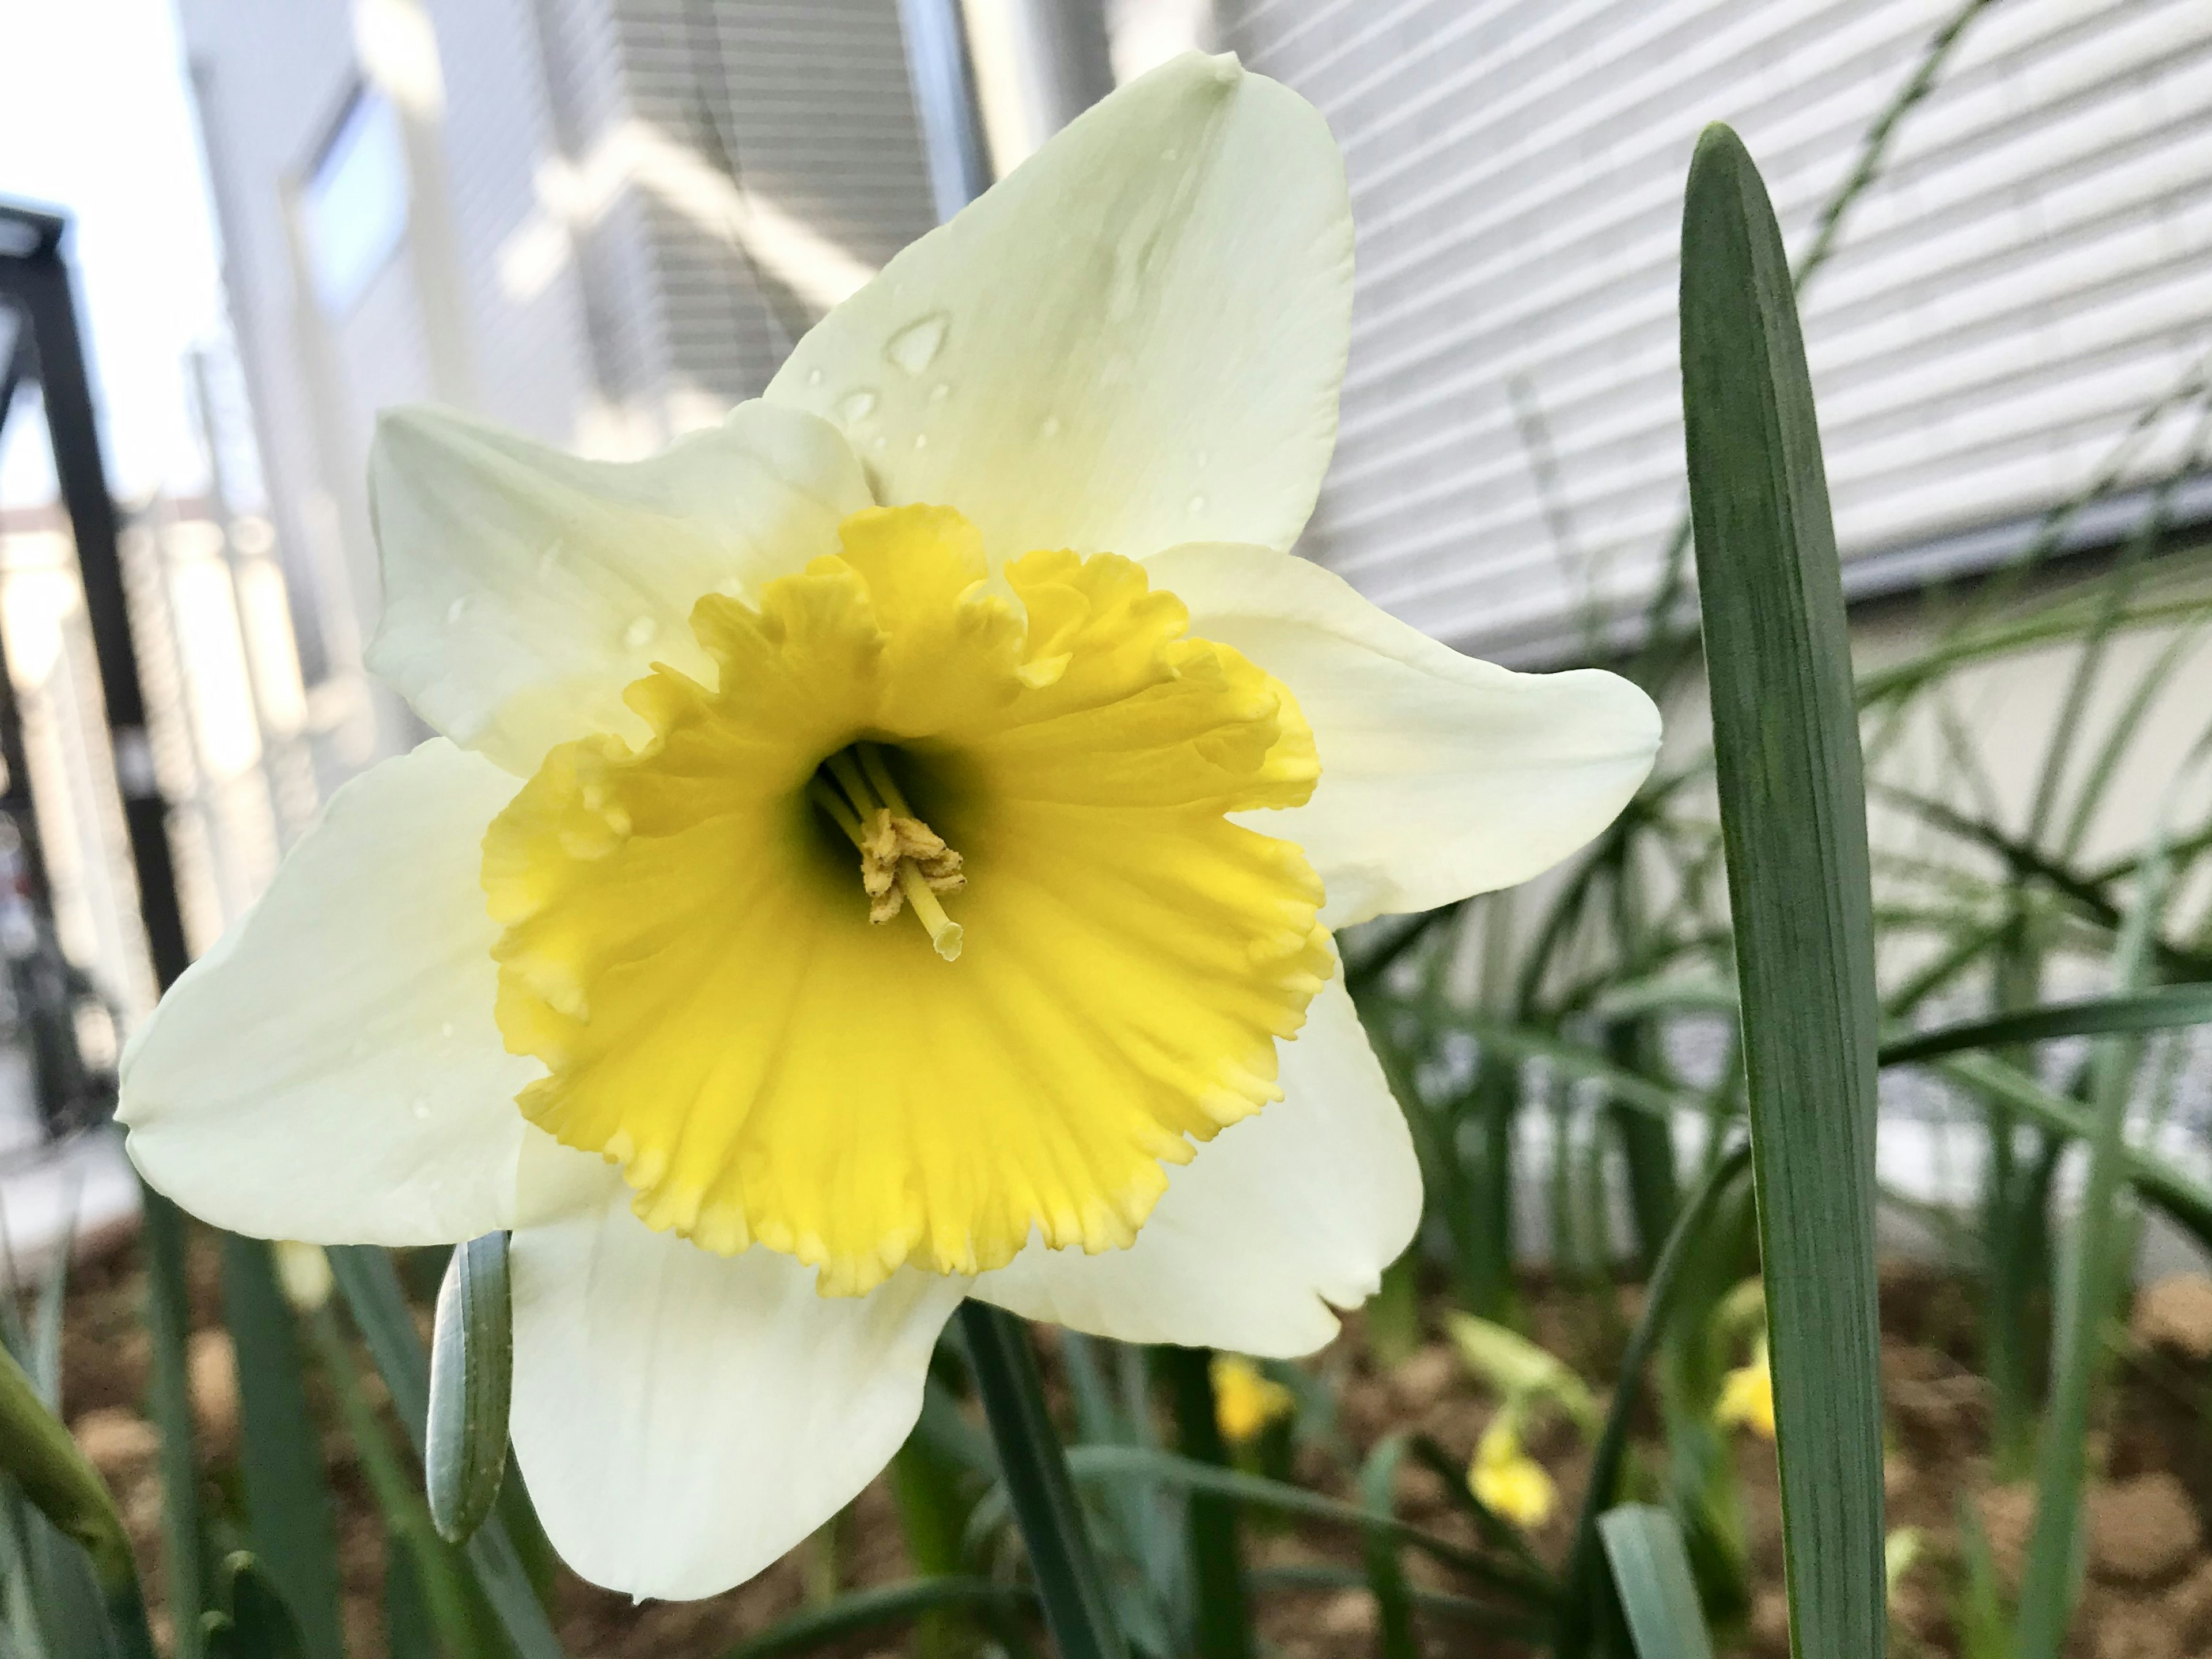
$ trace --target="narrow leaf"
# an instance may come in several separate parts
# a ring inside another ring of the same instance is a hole
[[[208,1659],[308,1659],[301,1632],[285,1599],[261,1564],[249,1553],[240,1552],[228,1558],[220,1571],[219,1597],[227,1612],[209,1613],[205,1624]]]
[[[1650,1505],[1628,1504],[1610,1510],[1599,1520],[1600,1532],[1638,1659],[1712,1659],[1713,1650],[1680,1528],[1668,1511]]]
[[[958,1316],[970,1365],[1004,1474],[1005,1488],[1024,1539],[1048,1625],[1061,1659],[1126,1659],[1127,1651],[1074,1492],[1065,1453],[1052,1425],[1027,1334],[1019,1320],[972,1298],[963,1304]]]
[[[426,1446],[429,1392],[428,1362],[389,1254],[375,1246],[343,1246],[328,1250],[333,1277],[392,1397],[393,1407],[419,1455]],[[465,1556],[520,1659],[558,1659],[563,1654],[513,1540],[495,1516],[468,1543]]]
[[[1780,233],[1755,167],[1735,133],[1715,125],[1700,138],[1686,190],[1682,240],[1681,347],[1687,458],[1721,811],[1739,968],[1743,1043],[1769,1322],[1793,1651],[1805,1659],[1862,1659],[1882,1652],[1887,1627],[1874,1234],[1877,1000],[1864,790],[1848,636],[1812,393]]]
[[[341,1593],[334,1503],[326,1480],[319,1433],[308,1404],[297,1323],[280,1284],[271,1248],[266,1242],[228,1234],[222,1239],[225,1316],[236,1352],[241,1434],[240,1453],[256,1569],[277,1587],[296,1620],[308,1659],[341,1659],[343,1650]]]
[[[1604,1425],[1593,1453],[1590,1471],[1565,1571],[1558,1652],[1561,1659],[1581,1659],[1594,1640],[1602,1592],[1601,1516],[1613,1506],[1644,1369],[1671,1316],[1676,1290],[1723,1199],[1743,1175],[1753,1157],[1750,1146],[1738,1144],[1717,1160],[1686,1203],[1661,1252],[1621,1363]]]
[[[2077,1001],[2052,1003],[1928,1030],[1886,1042],[1879,1052],[1883,1066],[1922,1060],[1967,1049],[1999,1048],[2071,1036],[2156,1030],[2212,1022],[2212,983],[2189,983]]]
[[[150,1339],[149,1414],[160,1435],[159,1471],[162,1489],[163,1566],[178,1659],[201,1659],[201,1614],[205,1609],[203,1532],[190,1404],[186,1346],[190,1331],[185,1270],[185,1228],[182,1212],[170,1200],[142,1184],[143,1240],[147,1259],[146,1322]]]
[[[451,1543],[463,1544],[477,1532],[496,1502],[507,1455],[513,1346],[507,1234],[497,1231],[457,1246],[452,1253],[437,1299],[426,1425],[425,1472],[430,1510],[439,1534]]]
[[[830,1602],[798,1612],[764,1632],[726,1650],[726,1659],[777,1659],[778,1656],[817,1648],[887,1626],[920,1618],[932,1613],[959,1608],[1020,1607],[1032,1601],[1031,1594],[1021,1586],[998,1583],[978,1577],[945,1577],[921,1578],[850,1592]]]
[[[1196,1651],[1200,1659],[1248,1659],[1252,1650],[1249,1614],[1234,1504],[1209,1494],[1192,1494],[1188,1500],[1188,1549],[1196,1600]],[[1224,1467],[1229,1461],[1218,1425],[1210,1350],[1167,1346],[1155,1350],[1156,1363],[1166,1375],[1174,1405],[1179,1448],[1187,1457]]]
[[[1369,1585],[1376,1604],[1378,1624],[1376,1650],[1380,1659],[1419,1659],[1419,1648],[1413,1622],[1409,1589],[1395,1540],[1385,1530],[1369,1529],[1362,1541]],[[1394,1518],[1395,1477],[1406,1448],[1402,1436],[1385,1437],[1370,1453],[1362,1469],[1359,1484],[1362,1505],[1372,1515],[1386,1520]]]

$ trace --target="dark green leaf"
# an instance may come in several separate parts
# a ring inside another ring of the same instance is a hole
[[[1410,1594],[1395,1541],[1388,1531],[1376,1527],[1367,1531],[1361,1540],[1369,1586],[1376,1601],[1378,1622],[1376,1651],[1381,1659],[1419,1659],[1419,1649],[1413,1622]],[[1403,1437],[1391,1435],[1376,1445],[1362,1467],[1359,1482],[1362,1505],[1370,1515],[1387,1521],[1395,1519],[1395,1492],[1397,1470],[1406,1448]]]
[[[972,1372],[1004,1474],[1004,1486],[1024,1539],[1047,1622],[1061,1659],[1125,1659],[1127,1651],[1074,1492],[1066,1457],[1049,1418],[1027,1334],[1019,1320],[972,1298],[963,1304],[959,1316]]]
[[[264,1241],[227,1234],[222,1240],[225,1316],[235,1348],[240,1400],[240,1458],[257,1569],[282,1589],[310,1659],[341,1659],[343,1645],[335,1509],[325,1476],[319,1430],[308,1406],[297,1322],[283,1292],[271,1247]]]
[[[252,1555],[240,1552],[228,1558],[219,1571],[217,1599],[226,1611],[208,1613],[204,1623],[208,1659],[306,1659],[307,1651],[300,1627],[276,1584]]]
[[[1486,1584],[1516,1596],[1530,1605],[1549,1609],[1557,1591],[1548,1578],[1514,1563],[1502,1563],[1401,1521],[1381,1519],[1359,1507],[1288,1483],[1200,1463],[1173,1454],[1136,1448],[1079,1446],[1067,1452],[1068,1468],[1075,1479],[1085,1483],[1139,1475],[1187,1490],[1214,1492],[1249,1508],[1355,1528],[1367,1533],[1385,1534],[1402,1547],[1413,1548]]]
[[[1712,1659],[1712,1648],[1680,1528],[1667,1510],[1649,1505],[1627,1504],[1601,1516],[1598,1524],[1616,1587],[1638,1659]]]
[[[334,1247],[328,1252],[334,1278],[392,1400],[393,1407],[418,1454],[425,1446],[429,1391],[428,1361],[389,1253],[373,1246]],[[522,1560],[503,1526],[494,1516],[468,1542],[465,1557],[520,1659],[561,1659],[562,1650],[533,1589]]]
[[[1648,1283],[1644,1304],[1623,1356],[1605,1423],[1593,1452],[1590,1471],[1565,1574],[1558,1651],[1562,1659],[1582,1659],[1595,1637],[1603,1593],[1600,1516],[1614,1505],[1644,1370],[1671,1315],[1676,1290],[1704,1243],[1708,1225],[1720,1211],[1722,1200],[1742,1175],[1753,1158],[1750,1146],[1739,1144],[1717,1161],[1685,1205]]]
[[[1862,1659],[1881,1651],[1887,1627],[1874,1232],[1877,1002],[1865,801],[1849,642],[1812,393],[1780,234],[1757,170],[1735,133],[1716,125],[1699,139],[1686,198],[1682,250],[1682,370],[1687,458],[1721,811],[1733,914],[1773,1373],[1793,1650],[1803,1659]]]
[[[1193,1583],[1196,1596],[1196,1651],[1200,1659],[1249,1659],[1251,1635],[1235,1505],[1212,1494],[1192,1494],[1188,1501],[1188,1544]],[[1166,1376],[1174,1406],[1179,1448],[1184,1455],[1200,1462],[1225,1467],[1229,1460],[1218,1428],[1209,1350],[1164,1346],[1155,1351],[1155,1363]]]
[[[457,1246],[452,1253],[438,1296],[430,1364],[424,1470],[431,1514],[441,1536],[457,1545],[470,1540],[493,1510],[507,1463],[513,1346],[507,1234],[496,1231]]]
[[[2071,1036],[2161,1030],[2212,1022],[2212,983],[2189,983],[2073,1002],[2052,1003],[1932,1030],[1890,1041],[1880,1048],[1880,1063],[1885,1066],[1927,1060],[1966,1049],[1998,1048]]]
[[[205,1611],[204,1550],[189,1396],[187,1350],[189,1322],[185,1268],[185,1227],[183,1214],[170,1200],[142,1184],[143,1218],[142,1239],[147,1259],[146,1319],[150,1341],[149,1413],[160,1434],[159,1468],[162,1489],[163,1566],[178,1659],[200,1659],[200,1614]]]
[[[851,1592],[825,1604],[805,1609],[727,1650],[724,1659],[764,1659],[835,1643],[870,1630],[912,1620],[933,1612],[969,1607],[1022,1607],[1034,1600],[1025,1588],[971,1577],[923,1577]]]

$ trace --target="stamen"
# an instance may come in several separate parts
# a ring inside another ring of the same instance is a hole
[[[958,958],[964,930],[947,915],[936,895],[960,890],[966,884],[961,856],[927,824],[915,817],[875,744],[860,744],[830,757],[808,785],[809,798],[833,820],[861,854],[861,888],[870,901],[870,921],[879,924],[890,921],[909,902],[941,957],[949,962]]]

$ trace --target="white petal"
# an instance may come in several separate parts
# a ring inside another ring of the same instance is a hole
[[[1224,538],[1287,549],[1309,516],[1334,442],[1349,330],[1352,236],[1342,163],[1322,117],[1288,89],[1219,58],[1187,54],[1103,100],[947,225],[913,244],[803,338],[766,396],[840,420],[887,505],[923,501],[956,507],[979,526],[994,557],[1047,547],[1142,555],[1182,541]]]
[[[1323,921],[1336,928],[1384,913],[1419,911],[1522,882],[1555,864],[1595,837],[1621,811],[1649,772],[1660,743],[1660,716],[1649,697],[1631,682],[1600,670],[1522,675],[1460,654],[1383,612],[1321,566],[1257,547],[1217,544],[1175,548],[1146,562],[1153,586],[1174,591],[1191,608],[1191,633],[1234,647],[1289,685],[1315,733],[1322,779],[1308,806],[1249,816],[1250,827],[1301,843],[1328,888]]]
[[[173,986],[124,1058],[120,1111],[131,1156],[149,1182],[204,1219],[240,1232],[320,1243],[428,1243],[458,1241],[512,1224],[526,1126],[513,1097],[542,1068],[506,1052],[494,1018],[495,936],[477,877],[483,829],[516,790],[513,777],[441,738],[380,766],[340,789],[250,914]],[[542,1140],[549,1177],[575,1156]]]
[[[720,427],[687,436],[651,459],[629,464],[584,460],[450,413],[421,407],[392,411],[380,420],[370,464],[372,498],[386,583],[386,609],[368,660],[434,728],[526,776],[551,744],[592,731],[643,732],[619,694],[656,660],[711,674],[688,626],[692,605],[709,591],[749,592],[763,580],[837,550],[836,523],[871,502],[857,461],[834,428],[798,411],[756,402],[738,406]]]
[[[1279,1045],[1285,1098],[1223,1132],[1187,1165],[1169,1170],[1170,1186],[1130,1249],[1091,1255],[1030,1246],[1006,1267],[977,1278],[971,1293],[1021,1315],[1126,1340],[1214,1346],[1260,1356],[1292,1358],[1326,1344],[1339,1326],[1331,1307],[1354,1308],[1376,1291],[1382,1271],[1410,1243],[1420,1216],[1423,1187],[1407,1128],[1338,975],[1315,1000],[1297,1040]]]
[[[585,1578],[638,1596],[686,1599],[712,1595],[757,1574],[830,1518],[889,1462],[916,1421],[933,1341],[963,1295],[966,1281],[902,1272],[861,1299],[817,1296],[813,1269],[762,1248],[725,1259],[642,1224],[629,1210],[626,1192],[596,1214],[513,1236],[515,1362],[513,1440],[537,1507],[556,1550]]]

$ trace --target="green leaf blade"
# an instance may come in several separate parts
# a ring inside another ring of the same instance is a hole
[[[1713,1650],[1680,1528],[1666,1510],[1647,1504],[1625,1504],[1601,1516],[1597,1524],[1638,1659],[1712,1659]]]
[[[1882,1652],[1886,1626],[1874,1224],[1877,1001],[1865,797],[1845,617],[1811,390],[1781,236],[1755,166],[1734,133],[1717,125],[1699,140],[1684,207],[1681,313],[1684,413],[1718,786],[1741,988],[1742,1029],[1772,1356],[1793,1650],[1808,1659],[1862,1659]]]

